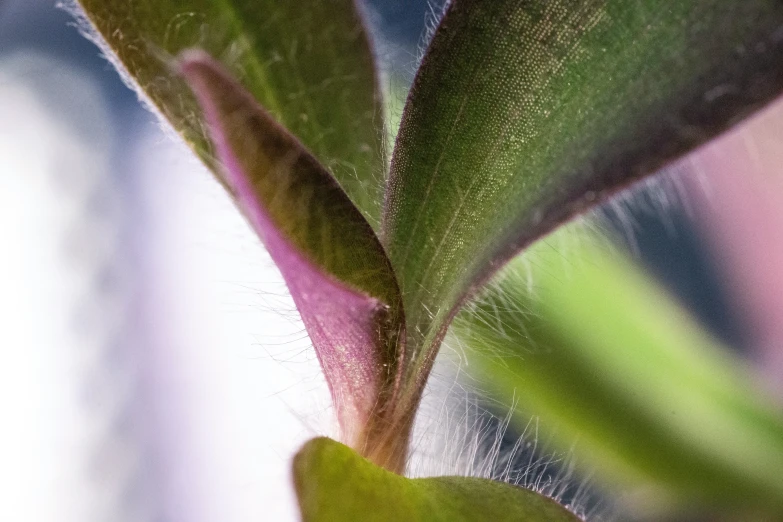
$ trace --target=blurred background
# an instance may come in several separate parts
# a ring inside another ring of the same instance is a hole
[[[327,387],[281,278],[220,187],[202,165],[145,110],[93,44],[80,35],[72,16],[52,0],[0,0],[0,233],[4,254],[0,259],[0,354],[0,407],[5,425],[0,433],[0,519],[22,521],[234,522],[297,519],[289,477],[290,456],[311,436],[334,433]],[[708,234],[692,182],[678,182],[673,174],[666,181],[653,183],[601,210],[603,223],[619,232],[629,252],[677,296],[714,334],[741,353],[752,343],[747,320],[729,305],[722,263]],[[392,76],[405,83],[414,71],[427,22],[437,10],[422,0],[370,1],[369,15],[381,42],[378,49]],[[436,412],[453,380],[449,369],[440,369],[428,399]],[[510,445],[522,434],[506,433]]]

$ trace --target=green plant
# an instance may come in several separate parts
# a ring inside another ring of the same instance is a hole
[[[499,388],[527,387],[533,399],[587,436],[589,448],[615,474],[650,478],[675,493],[774,516],[783,512],[783,484],[775,472],[783,463],[783,419],[746,384],[742,372],[715,354],[712,342],[687,320],[660,332],[648,325],[669,315],[670,304],[622,262],[603,264],[631,274],[624,285],[586,269],[573,277],[585,290],[574,294],[545,272],[538,276],[547,294],[536,298],[515,274],[516,260],[482,293],[488,281],[520,251],[561,224],[699,146],[772,100],[783,90],[783,5],[773,0],[668,2],[631,2],[620,0],[453,0],[434,35],[408,96],[391,158],[387,157],[384,93],[380,90],[369,40],[352,0],[285,2],[276,0],[79,0],[86,18],[140,92],[181,134],[227,188],[281,270],[319,357],[334,401],[344,442],[367,461],[339,444],[321,439],[309,443],[295,459],[295,478],[304,520],[395,520],[572,519],[570,512],[527,490],[476,479],[443,478],[418,481],[403,478],[414,417],[437,351],[456,316],[454,333],[477,353],[474,366]],[[554,354],[497,366],[479,355],[486,348],[507,354],[527,345],[544,345]],[[637,402],[622,396],[629,378],[642,380],[649,369],[654,378],[671,377],[668,392],[640,386]],[[695,417],[671,430],[662,412],[677,403]],[[705,422],[719,428],[705,445],[698,428]],[[624,421],[645,435],[629,437]],[[569,407],[568,391],[584,403]],[[632,358],[616,357],[633,346]]]

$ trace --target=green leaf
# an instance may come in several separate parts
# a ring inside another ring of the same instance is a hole
[[[562,229],[513,261],[479,300],[461,312],[454,323],[453,333],[467,346],[468,370],[491,395],[509,401],[513,395],[521,403],[513,418],[521,428],[536,414],[566,450],[576,443],[577,461],[625,484],[631,479],[664,487],[681,500],[767,508],[779,514],[783,509],[783,416],[754,387],[749,369],[702,330],[690,316],[619,254],[612,253],[594,239]]]
[[[401,287],[407,319],[403,384],[407,391],[407,408],[414,408],[439,344],[458,306],[516,252],[569,218],[696,147],[780,94],[783,86],[783,4],[778,0],[706,0],[681,2],[610,0],[453,0],[437,31],[411,89],[393,156],[385,209],[383,238]]]
[[[205,123],[214,142],[217,155],[224,168],[223,176],[239,205],[281,271],[314,345],[330,388],[345,440],[354,446],[377,456],[377,461],[394,469],[402,469],[404,454],[394,459],[374,442],[375,421],[382,418],[395,381],[397,339],[403,321],[398,288],[390,264],[375,233],[335,180],[304,147],[300,142],[283,128],[218,64],[201,51],[189,51],[178,60],[180,72],[191,87],[203,109]]]
[[[307,443],[296,456],[294,462],[294,481],[304,522],[362,521],[367,522],[517,522],[521,521],[550,522],[574,522],[580,519],[550,499],[528,490],[503,483],[482,479],[458,477],[445,477],[418,479],[407,479],[375,466],[345,446],[325,438],[317,438]]]
[[[227,64],[250,92],[332,172],[351,198],[373,225],[378,222],[385,168],[383,109],[368,38],[353,0],[305,1],[250,0],[78,0],[86,16],[118,63],[152,103],[175,127],[209,165],[213,165],[211,150],[198,109],[186,86],[170,70],[168,60],[186,49],[199,48]]]

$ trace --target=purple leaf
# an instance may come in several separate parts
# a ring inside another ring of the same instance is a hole
[[[191,51],[183,54],[179,62],[180,71],[194,92],[202,108],[227,184],[240,208],[265,245],[283,275],[316,350],[332,394],[344,441],[382,465],[399,470],[402,465],[402,456],[391,458],[377,440],[387,401],[394,395],[397,346],[402,316],[399,294],[395,278],[383,249],[369,224],[325,168],[287,131],[214,61],[203,52]]]

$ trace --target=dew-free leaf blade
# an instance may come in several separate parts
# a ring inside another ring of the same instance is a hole
[[[490,520],[500,522],[534,521],[539,522],[576,522],[580,519],[552,500],[529,490],[490,480],[460,477],[443,477],[419,479],[408,479],[375,466],[345,446],[325,438],[318,438],[307,443],[296,456],[294,462],[294,481],[304,522],[362,521],[367,522],[481,522]]]
[[[453,0],[437,31],[411,89],[394,152],[385,207],[383,238],[399,280],[406,312],[408,342],[405,383],[422,382],[451,317],[463,300],[520,249],[565,220],[702,143],[778,95],[783,86],[783,3],[776,0],[665,2],[641,2],[621,0]],[[416,403],[416,387],[410,384],[410,403]]]
[[[366,440],[374,418],[382,413],[385,399],[393,387],[396,364],[396,341],[402,317],[396,281],[389,262],[375,233],[332,176],[313,156],[212,59],[200,50],[182,54],[178,62],[179,71],[202,106],[205,121],[224,171],[223,176],[243,212],[280,269],[315,347],[331,390],[345,440],[361,450],[373,441]]]
[[[189,48],[200,48],[227,64],[252,94],[328,168],[372,224],[376,224],[379,214],[385,163],[382,102],[375,75],[373,55],[354,0],[319,1],[234,0],[77,0],[89,22],[105,42],[104,48],[116,57],[116,63],[211,167],[212,154],[198,109],[186,86],[172,73],[168,63],[170,58]]]
[[[779,513],[783,506],[783,415],[752,384],[749,368],[709,336],[682,309],[626,259],[589,238],[562,228],[510,263],[479,298],[460,313],[453,324],[453,333],[464,345],[468,359],[467,370],[492,397],[508,402],[514,396],[519,403],[512,420],[523,428],[535,414],[565,449],[574,448],[578,462],[626,485],[630,479],[662,487],[681,501],[764,509]]]

